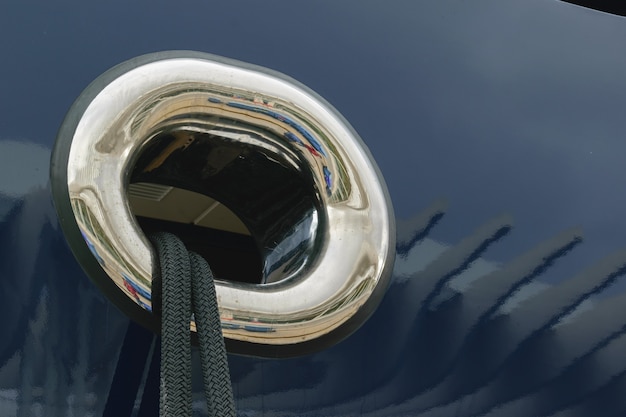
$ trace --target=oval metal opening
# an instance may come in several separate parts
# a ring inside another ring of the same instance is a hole
[[[259,355],[280,356],[309,352],[337,342],[359,327],[376,308],[388,285],[395,252],[395,222],[385,184],[369,152],[351,127],[331,105],[301,84],[281,74],[266,69],[207,54],[185,51],[172,51],[142,56],[119,65],[95,80],[73,104],[59,132],[52,157],[51,172],[54,201],[69,244],[88,275],[116,305],[139,322],[158,332],[160,317],[152,312],[152,273],[156,256],[141,226],[165,220],[160,214],[138,218],[140,208],[131,201],[133,194],[157,185],[212,198],[239,219],[254,243],[262,273],[247,280],[234,275],[246,273],[227,269],[216,286],[223,331],[230,351]],[[212,217],[208,206],[191,221]]]

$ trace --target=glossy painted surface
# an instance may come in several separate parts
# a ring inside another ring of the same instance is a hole
[[[626,264],[625,178],[626,20],[551,0],[459,1],[383,3],[363,1],[293,3],[289,2],[173,3],[5,3],[0,14],[0,205],[0,332],[0,415],[146,415],[156,402],[152,336],[130,323],[96,292],[65,245],[52,208],[46,162],[62,117],[78,94],[94,77],[125,59],[155,50],[190,49],[205,51],[273,68],[296,78],[321,94],[344,114],[369,147],[387,182],[399,222],[398,256],[390,290],[373,317],[354,336],[318,354],[283,361],[230,356],[233,385],[240,415],[505,416],[618,416],[626,412],[625,299],[624,268]]]

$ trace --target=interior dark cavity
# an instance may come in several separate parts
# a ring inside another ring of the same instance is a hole
[[[296,156],[265,132],[261,135],[249,130],[215,130],[199,132],[184,127],[157,134],[141,151],[131,170],[129,193],[132,210],[144,232],[169,231],[179,236],[190,250],[196,251],[208,261],[218,279],[241,283],[262,284],[281,282],[293,277],[313,263],[319,250],[319,227],[324,222],[319,193],[309,169],[301,169]],[[133,189],[143,183],[172,187],[177,200],[169,208],[157,197],[136,196]]]

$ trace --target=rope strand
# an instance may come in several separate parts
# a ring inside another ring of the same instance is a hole
[[[236,415],[227,359],[212,273],[206,261],[199,255],[188,251],[176,236],[166,233],[159,233],[150,237],[158,254],[160,270],[155,272],[154,276],[162,280],[162,321],[160,417],[192,417],[191,380],[191,345],[189,325],[192,311],[195,317],[199,341],[206,401],[209,417],[232,417]]]

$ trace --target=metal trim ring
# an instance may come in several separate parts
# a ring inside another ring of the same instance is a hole
[[[158,331],[160,319],[151,313],[152,272],[155,256],[149,242],[131,213],[126,194],[130,169],[139,152],[172,119],[180,120],[186,111],[211,117],[217,114],[243,120],[264,119],[265,127],[283,139],[272,144],[291,153],[298,164],[310,170],[325,220],[318,228],[321,243],[316,261],[294,279],[267,285],[240,284],[222,281],[216,283],[224,336],[236,342],[229,345],[232,351],[273,356],[280,346],[308,346],[295,351],[308,351],[341,339],[361,324],[377,306],[388,284],[395,253],[395,226],[392,208],[385,184],[373,159],[355,131],[331,105],[302,84],[274,71],[207,54],[187,51],[172,51],[147,55],[126,62],[106,72],[86,89],[73,105],[60,130],[52,157],[52,184],[55,202],[62,226],[72,249],[89,276],[122,310],[144,325]]]

